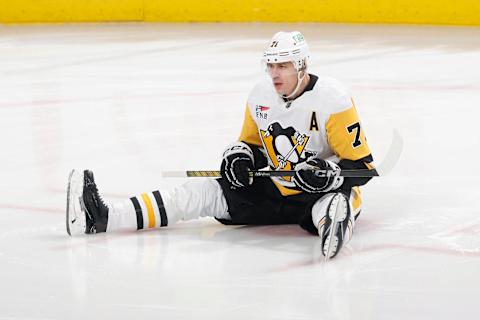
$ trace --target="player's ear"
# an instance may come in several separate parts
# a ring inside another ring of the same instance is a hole
[[[304,75],[306,74],[308,66],[308,61],[307,59],[303,59],[302,61],[302,65],[300,71],[302,71]]]

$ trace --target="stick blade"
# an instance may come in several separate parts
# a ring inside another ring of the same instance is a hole
[[[380,165],[376,169],[379,176],[383,176],[388,174],[394,168],[398,161],[403,151],[403,146],[404,144],[403,139],[397,129],[393,129],[393,135],[391,144],[387,152],[385,157]]]

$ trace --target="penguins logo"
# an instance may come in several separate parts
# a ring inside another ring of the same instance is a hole
[[[292,170],[296,164],[303,160],[302,155],[310,137],[297,131],[292,127],[283,128],[279,123],[275,122],[275,123],[270,124],[267,130],[260,130],[263,143],[268,155],[270,162],[276,170]],[[283,177],[281,178],[287,181],[291,181],[291,177]]]

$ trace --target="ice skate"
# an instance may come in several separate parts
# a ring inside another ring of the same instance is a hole
[[[107,227],[108,215],[108,208],[103,201],[98,192],[97,186],[94,181],[94,177],[92,172],[88,170],[81,172],[76,170],[72,170],[69,177],[67,192],[66,225],[67,233],[72,236],[86,233],[87,234],[105,232]]]
[[[343,246],[346,234],[348,231],[348,225],[351,214],[347,197],[342,193],[337,193],[332,199],[328,207],[326,216],[325,217],[325,223],[319,230],[319,234],[322,240],[322,252],[325,257],[325,262],[336,256]]]

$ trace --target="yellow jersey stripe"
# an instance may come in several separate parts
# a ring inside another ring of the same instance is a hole
[[[352,193],[350,199],[350,201],[352,205],[353,212],[355,213],[360,209],[362,201],[361,198],[361,192],[359,187],[353,187],[352,189]]]
[[[366,140],[363,128],[361,128],[358,115],[354,103],[350,108],[341,112],[330,115],[330,116],[326,123],[327,138],[330,146],[338,158],[352,160],[354,161],[369,156],[371,152]]]
[[[250,109],[248,103],[246,108],[243,125],[239,139],[239,141],[242,141],[246,143],[258,146],[262,146],[262,142],[260,138],[259,133],[258,127],[251,114]]]
[[[372,163],[365,163],[364,161],[365,166],[366,164],[367,169],[371,169],[370,170],[375,168],[375,165]]]
[[[275,185],[279,190],[282,195],[282,196],[286,196],[297,195],[301,193],[302,193],[302,191],[289,188],[286,187],[281,184],[273,179],[272,180]]]

